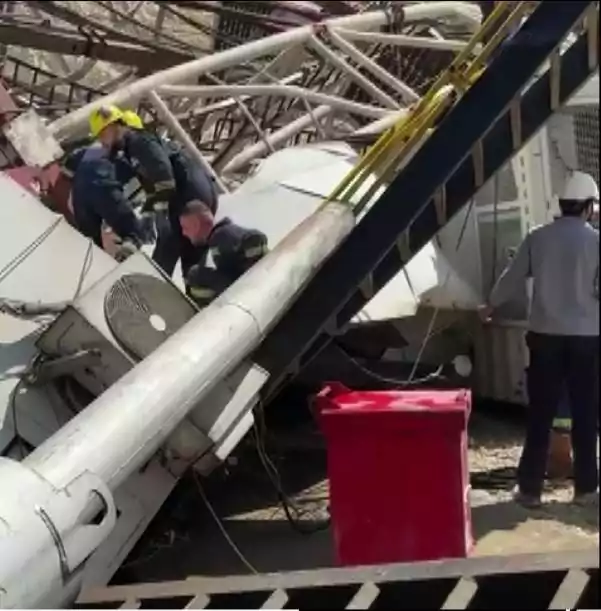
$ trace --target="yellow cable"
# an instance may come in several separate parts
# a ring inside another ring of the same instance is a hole
[[[474,48],[481,40],[491,27],[506,10],[506,3],[500,3],[493,11],[477,33],[471,39],[466,46],[456,57],[448,69],[443,72],[413,110],[411,116],[400,121],[391,128],[388,133],[376,142],[370,150],[354,169],[358,171],[380,153],[382,149],[394,138],[396,129],[406,123],[408,127],[416,120],[422,110],[428,106],[441,87],[450,83],[449,73],[455,68],[459,68],[470,56]],[[351,172],[334,191],[331,198],[336,200],[338,192],[346,186],[346,183],[351,181],[353,172]]]
[[[529,11],[536,2],[499,2],[488,18],[450,65],[437,79],[434,84],[411,111],[409,116],[402,118],[384,133],[333,191],[323,204],[342,199],[350,204],[350,199],[372,173],[380,174],[380,178],[389,173],[390,169],[399,162],[427,132],[448,105],[451,92],[444,96],[439,95],[445,86],[452,85],[458,93],[462,93],[473,84],[484,70],[486,61],[503,40],[511,27]],[[476,57],[472,57],[475,48],[496,25],[498,26],[484,47]],[[382,183],[382,179],[377,181],[367,192],[373,194]],[[497,23],[509,11],[502,23]],[[363,204],[367,194],[360,199]],[[383,168],[376,168],[382,162]]]

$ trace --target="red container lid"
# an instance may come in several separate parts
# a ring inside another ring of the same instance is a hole
[[[328,422],[339,427],[343,422],[352,425],[376,425],[380,427],[389,426],[414,428],[414,425],[424,426],[424,420],[433,425],[439,424],[446,427],[450,425],[466,427],[471,405],[471,393],[468,389],[450,390],[380,391],[352,391],[338,383],[328,383],[314,400],[323,426],[329,429]]]

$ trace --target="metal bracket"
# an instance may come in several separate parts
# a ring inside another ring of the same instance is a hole
[[[0,471],[3,483],[17,501],[0,505],[0,589],[2,608],[24,607],[31,608],[45,607],[48,593],[61,591],[82,565],[108,536],[116,524],[117,512],[112,494],[102,480],[86,471],[59,489],[24,462],[0,459]]]

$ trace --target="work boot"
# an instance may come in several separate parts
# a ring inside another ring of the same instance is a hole
[[[551,434],[549,455],[547,465],[547,478],[555,480],[564,480],[572,477],[572,450],[570,433],[568,432],[554,430]]]
[[[573,503],[581,507],[589,507],[593,506],[598,505],[599,499],[599,495],[598,491],[594,492],[579,494],[575,494],[573,499]]]
[[[113,256],[117,262],[122,262],[129,258],[132,255],[139,251],[137,247],[132,241],[127,240],[120,242],[117,247],[116,251]]]
[[[540,496],[526,494],[520,491],[519,487],[515,486],[513,493],[513,498],[515,502],[525,508],[530,509],[536,509],[542,507],[542,502]]]

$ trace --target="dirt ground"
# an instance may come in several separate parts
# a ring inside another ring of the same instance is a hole
[[[580,508],[571,504],[572,488],[569,482],[547,485],[544,497],[545,502],[541,510],[526,510],[512,502],[511,491],[507,487],[494,490],[472,490],[471,501],[476,541],[475,555],[479,555],[572,550],[599,545],[599,515],[597,507]],[[476,413],[471,422],[470,457],[470,469],[473,474],[507,469],[512,471],[518,463],[522,445],[523,434],[521,426],[495,422],[493,427],[490,419],[480,417]],[[473,482],[479,478],[473,476]]]
[[[262,573],[334,566],[332,538],[328,528],[309,534],[293,531],[252,445],[238,457],[237,464],[204,482],[201,489],[195,477],[182,484],[156,521],[144,542],[134,553],[118,576],[116,582],[178,579],[191,574],[220,576],[247,573],[252,569]],[[535,511],[523,509],[512,502],[513,471],[519,457],[522,430],[519,424],[510,424],[474,414],[471,421],[469,457],[472,476],[471,506],[475,545],[474,555],[490,555],[577,550],[599,544],[599,508],[580,509],[570,504],[571,490],[569,484],[557,485],[546,490],[544,508]],[[269,454],[281,476],[283,488],[301,510],[303,530],[321,525],[327,515],[328,491],[323,443],[318,433],[304,431],[293,435],[277,434],[268,442]],[[219,516],[220,529],[214,516]]]

